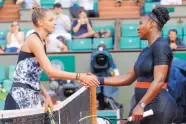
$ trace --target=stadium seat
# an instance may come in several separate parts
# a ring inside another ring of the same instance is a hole
[[[137,29],[139,25],[137,24],[122,24],[121,29],[121,36],[123,37],[125,37],[128,36],[126,37],[131,36],[138,36],[138,34]]]
[[[183,39],[184,44],[186,45],[186,34]]]
[[[161,3],[159,2],[153,2],[151,3],[145,3],[144,6],[144,10],[145,14],[147,14],[151,12],[154,7],[155,9],[156,5],[159,5]]]
[[[182,38],[183,36],[183,27],[178,25],[166,25],[163,29],[163,36],[166,37],[167,37],[170,29],[176,29],[178,33],[177,35],[179,35],[177,36]]]
[[[145,0],[146,3],[151,3],[153,1],[151,0]]]
[[[97,49],[97,47],[101,44],[105,44],[105,46],[109,49],[113,49],[113,38],[94,38],[93,41],[93,48],[96,49]]]
[[[0,2],[0,6],[1,8],[4,4],[5,0],[1,0]]]
[[[114,37],[114,31],[115,33],[114,28],[114,27],[107,25],[109,26],[97,26],[93,27],[94,31],[97,31],[95,32],[102,30],[108,30],[112,33],[112,37]]]
[[[92,48],[92,39],[73,39],[71,47],[72,50],[91,50]]]
[[[184,34],[185,37],[186,35],[186,24],[183,28]]]
[[[142,49],[148,46],[148,41],[146,40],[141,40],[140,43],[140,48]]]
[[[0,100],[0,110],[4,110],[5,100]]]
[[[0,40],[6,40],[6,35],[7,37],[8,30],[1,30],[0,33]]]
[[[4,65],[0,65],[0,83],[2,83],[5,78],[5,66]]]
[[[0,40],[0,46],[6,46],[7,43],[6,40]]]
[[[9,92],[12,86],[13,82],[10,80],[4,80],[3,84],[3,88],[8,92]]]
[[[121,37],[120,44],[120,49],[139,49],[140,47],[140,41],[139,37]]]
[[[40,3],[42,7],[47,8],[53,8],[53,6],[55,2],[55,0],[41,0]]]
[[[13,80],[14,70],[15,72],[16,65],[10,65],[8,70],[8,74],[9,80]]]

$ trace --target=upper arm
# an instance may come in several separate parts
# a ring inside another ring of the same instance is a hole
[[[75,19],[72,26],[74,28],[78,23],[77,19],[76,21]]]
[[[52,66],[45,52],[44,47],[40,40],[35,36],[31,37],[29,37],[27,43],[28,41],[28,46],[31,52],[34,54],[40,65],[46,73],[52,68]]]
[[[173,58],[172,51],[169,45],[162,43],[163,44],[158,43],[158,44],[153,46],[153,50],[154,66],[154,80],[156,80],[164,82],[167,76],[168,72],[169,66],[171,66],[172,58]],[[163,40],[162,42],[164,42]]]

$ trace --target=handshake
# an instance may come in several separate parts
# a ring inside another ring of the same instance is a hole
[[[91,87],[98,87],[100,83],[98,80],[98,77],[94,75],[91,73],[80,73],[79,78],[79,83],[83,85],[88,88]]]

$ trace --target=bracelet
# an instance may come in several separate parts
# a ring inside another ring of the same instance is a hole
[[[76,80],[79,80],[80,76],[80,73],[76,73]]]
[[[100,82],[100,85],[104,85],[104,77],[98,77],[98,81]]]

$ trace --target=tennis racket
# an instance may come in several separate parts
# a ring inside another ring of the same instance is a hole
[[[48,111],[50,122],[50,124],[58,124],[58,123],[55,118],[50,107],[48,107]]]
[[[126,124],[132,120],[132,117],[130,117],[127,119],[112,119],[108,118],[110,119],[101,116],[93,115],[89,115],[91,116],[86,116],[80,119],[76,124],[113,124],[112,121],[125,121],[122,123]],[[150,110],[149,110],[145,112],[144,113],[143,117],[147,117],[153,115],[154,114],[151,108]]]

